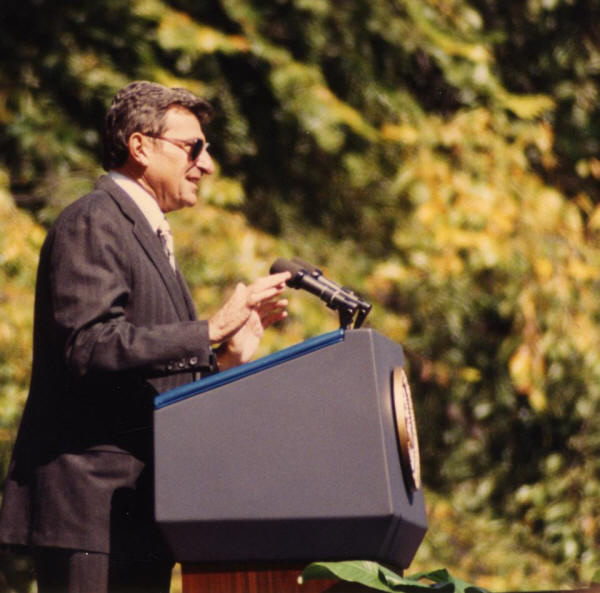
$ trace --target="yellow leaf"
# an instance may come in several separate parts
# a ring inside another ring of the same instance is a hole
[[[409,145],[415,144],[419,138],[419,132],[415,127],[408,125],[404,125],[384,124],[381,129],[381,135],[384,140],[399,142]]]
[[[506,92],[499,92],[498,94],[501,101],[505,107],[514,113],[519,117],[525,119],[532,119],[538,117],[547,111],[554,109],[555,103],[553,99],[545,95],[517,95]]]
[[[187,13],[170,10],[164,13],[159,26],[158,33],[161,44],[165,47],[171,49],[180,49],[188,52],[205,53],[213,53],[219,51],[227,53],[245,52],[250,50],[250,42],[242,36],[236,35],[227,35],[216,29],[196,23]]]
[[[477,382],[481,380],[481,372],[477,369],[473,367],[463,367],[459,372],[459,377],[468,382],[473,383]]]
[[[532,354],[527,344],[521,344],[509,360],[509,371],[514,384],[519,391],[524,392],[528,392],[531,387]]]
[[[533,262],[534,266],[535,272],[539,279],[543,281],[548,280],[552,276],[553,272],[553,265],[551,261],[547,258],[538,258]]]
[[[596,231],[600,230],[600,206],[597,206],[594,210],[588,221],[588,226],[592,231]]]
[[[531,405],[536,411],[540,412],[544,411],[547,407],[547,398],[545,392],[538,388],[533,388],[529,394],[528,398]]]

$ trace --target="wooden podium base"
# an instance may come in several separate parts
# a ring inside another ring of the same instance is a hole
[[[338,593],[357,593],[368,590],[360,586],[329,580],[312,580],[300,585],[297,580],[303,569],[308,563],[301,565],[278,564],[272,565],[259,565],[250,563],[231,565],[182,564],[182,593]]]
[[[182,564],[182,593],[373,593],[373,589],[354,583],[331,580],[315,580],[299,585],[297,581],[305,565],[277,564],[269,565],[249,563],[230,565]],[[564,589],[512,592],[510,593],[600,593],[600,585],[592,585],[588,587],[569,590]]]

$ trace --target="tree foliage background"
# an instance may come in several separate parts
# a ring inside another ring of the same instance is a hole
[[[431,528],[414,564],[427,570],[440,566],[490,589],[567,587],[589,582],[600,563],[598,502],[600,495],[600,307],[598,296],[600,209],[600,25],[599,0],[163,0],[6,0],[0,9],[0,443],[3,474],[27,389],[30,366],[32,300],[37,254],[47,227],[62,207],[89,189],[99,172],[100,132],[104,111],[114,92],[131,80],[141,78],[189,88],[213,102],[217,115],[207,131],[219,172],[202,183],[202,206],[173,215],[178,255],[202,312],[211,313],[234,282],[262,275],[276,256],[297,256],[320,265],[328,275],[362,292],[375,305],[368,324],[405,346],[416,409]],[[293,293],[290,321],[265,339],[262,354],[335,327],[337,320],[312,297]],[[20,564],[6,567],[14,590],[28,587]]]

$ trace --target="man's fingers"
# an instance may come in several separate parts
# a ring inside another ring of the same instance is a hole
[[[275,323],[284,320],[288,315],[286,309],[288,305],[288,299],[277,299],[279,300],[274,300],[263,303],[257,311],[259,315],[261,323],[264,329]]]
[[[280,310],[284,310],[288,306],[289,302],[287,299],[275,299],[262,302],[256,309],[260,315],[267,314],[273,311]]]
[[[270,301],[278,296],[284,289],[275,287],[274,288],[266,289],[259,292],[256,292],[252,290],[248,291],[247,301],[247,305],[251,308],[255,308],[265,303]]]
[[[212,343],[218,343],[228,339],[244,325],[252,311],[257,311],[261,317],[269,310],[274,311],[278,308],[285,308],[288,302],[283,299],[276,300],[278,296],[285,288],[285,281],[292,276],[288,271],[260,278],[248,286],[242,283],[238,284],[232,294],[222,307],[209,320],[209,338]]]
[[[270,290],[275,288],[282,291],[285,287],[285,282],[291,277],[291,273],[286,271],[260,278],[254,281],[249,287],[251,291],[259,293],[266,290]]]
[[[272,312],[262,317],[261,316],[261,321],[263,329],[267,328],[273,324],[278,322],[284,320],[288,315],[287,311],[283,310],[282,311]]]
[[[280,294],[285,288],[285,283],[292,275],[288,272],[280,272],[282,273],[273,274],[259,279],[252,283],[248,288],[247,304],[250,308],[254,308],[260,304],[273,298]]]

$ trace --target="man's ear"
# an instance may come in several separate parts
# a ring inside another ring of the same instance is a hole
[[[148,163],[149,153],[149,144],[150,138],[139,132],[134,132],[129,138],[128,143],[129,155],[136,163],[145,167]]]

